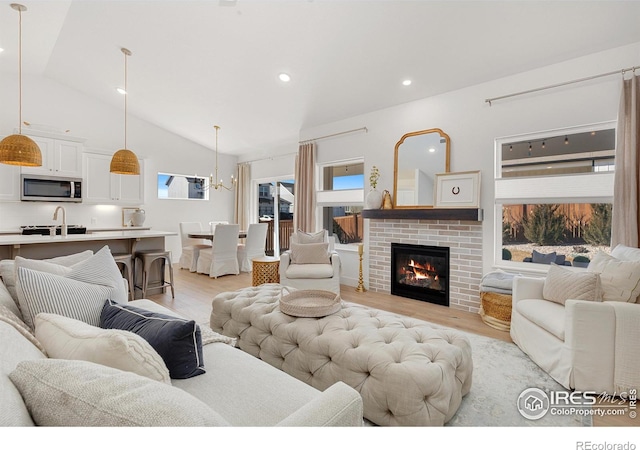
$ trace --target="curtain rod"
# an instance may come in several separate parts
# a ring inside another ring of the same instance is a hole
[[[247,164],[261,161],[272,160],[279,158],[291,156],[296,155],[299,153],[297,152],[293,152],[291,153],[290,153],[275,155],[267,157],[244,161],[238,162],[238,164],[243,164],[247,163]]]
[[[640,69],[640,66],[633,66],[633,67],[592,76],[556,84],[524,91],[506,95],[497,97],[491,98],[486,99],[485,102],[492,106],[492,102],[498,100],[540,91],[572,84],[591,80],[599,78],[613,75],[617,74],[621,74],[624,76],[625,73],[629,71],[635,71],[636,69]]]
[[[355,132],[359,131],[363,131],[368,132],[368,131],[367,127],[362,127],[360,128],[346,131],[323,136],[305,140],[301,141],[299,141],[299,144],[301,144],[319,140],[337,136],[341,135]]]

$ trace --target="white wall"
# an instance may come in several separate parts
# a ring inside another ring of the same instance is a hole
[[[157,195],[157,172],[207,175],[215,169],[215,152],[130,115],[130,108],[128,119],[127,146],[145,161],[145,202],[141,206],[146,212],[145,225],[157,230],[178,232],[180,221],[198,221],[204,224],[214,220],[233,220],[233,192],[211,192],[209,201],[181,200],[158,200]],[[85,150],[111,154],[124,146],[124,112],[122,108],[97,102],[93,99],[79,92],[42,77],[24,76],[23,81],[23,120],[70,131],[70,135],[85,138]],[[21,225],[50,224],[56,204],[17,202],[13,203],[0,203],[0,230],[15,229]],[[64,206],[67,210],[67,222],[92,227],[111,227],[121,225],[121,206],[73,204]],[[11,134],[18,124],[18,114],[17,79],[15,83],[0,83],[0,96],[3,106],[0,110],[0,134]],[[232,173],[236,173],[236,156],[219,154],[219,176],[227,179]],[[180,254],[180,241],[178,236],[167,238],[167,248],[172,251],[176,262]],[[97,219],[97,224],[91,224],[92,217]]]
[[[582,78],[625,68],[640,64],[640,43],[631,45],[577,59],[459,90],[300,131],[301,140],[367,126],[368,132],[358,132],[317,142],[319,163],[358,157],[365,157],[365,176],[375,164],[381,173],[377,189],[393,190],[394,146],[404,133],[432,128],[440,128],[451,137],[451,171],[481,170],[481,204],[485,214],[483,225],[483,268],[485,272],[491,271],[494,258],[493,201],[494,155],[494,140],[500,137],[607,121],[616,120],[620,93],[621,76],[612,76],[494,102],[493,107],[485,103],[485,99]]]

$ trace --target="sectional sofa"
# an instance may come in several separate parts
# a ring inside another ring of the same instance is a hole
[[[217,335],[203,325],[202,351],[199,357],[203,374],[182,379],[167,379],[162,362],[138,337],[119,331],[105,330],[71,318],[43,312],[35,320],[36,332],[23,321],[21,310],[4,283],[0,283],[0,421],[0,426],[68,425],[155,426],[361,426],[363,422],[362,399],[356,391],[343,383],[337,383],[322,392],[236,348],[223,336]],[[48,352],[59,354],[98,343],[109,333],[119,336],[117,340],[133,358],[144,358],[148,371],[142,374],[135,367],[130,371],[89,361],[96,356],[104,356],[115,344],[111,341],[100,351],[88,352],[87,360],[82,360],[76,350],[74,359],[54,358]],[[144,299],[126,303],[127,307],[175,317],[176,313]]]

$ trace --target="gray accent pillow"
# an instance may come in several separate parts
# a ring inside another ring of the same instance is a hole
[[[89,362],[57,359],[44,359],[31,361],[22,361],[8,376],[19,391],[35,423],[40,426],[99,426],[104,427],[137,426],[147,427],[156,426],[226,426],[230,425],[221,416],[197,398],[178,388],[131,373]]]
[[[532,262],[535,263],[544,264],[548,264],[555,263],[556,261],[556,252],[553,252],[546,254],[538,252],[535,250],[533,250],[532,255]]]
[[[564,305],[567,299],[571,299],[593,301],[601,301],[602,297],[600,286],[600,277],[598,273],[593,273],[581,271],[577,272],[552,263],[544,282],[543,291],[543,298],[550,301]]]

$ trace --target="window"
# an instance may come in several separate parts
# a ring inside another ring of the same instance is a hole
[[[495,216],[496,242],[496,264],[506,266],[532,262],[533,252],[537,252],[536,259],[547,261],[553,259],[558,264],[584,266],[598,250],[609,250],[611,230],[611,205],[613,197],[613,179],[615,148],[615,125],[611,123],[595,125],[501,139],[496,140]],[[531,270],[535,266],[525,266]]]
[[[162,173],[158,173],[158,179],[157,186],[159,199],[178,199],[201,200],[209,200],[208,191],[206,188],[206,179],[195,176],[171,174]]]
[[[334,235],[338,244],[349,244],[362,242],[364,225],[362,215],[364,192],[364,164],[361,159],[343,162],[333,163],[321,167],[321,173],[319,190],[317,194],[317,204],[319,208],[323,228],[328,230],[330,235]]]

